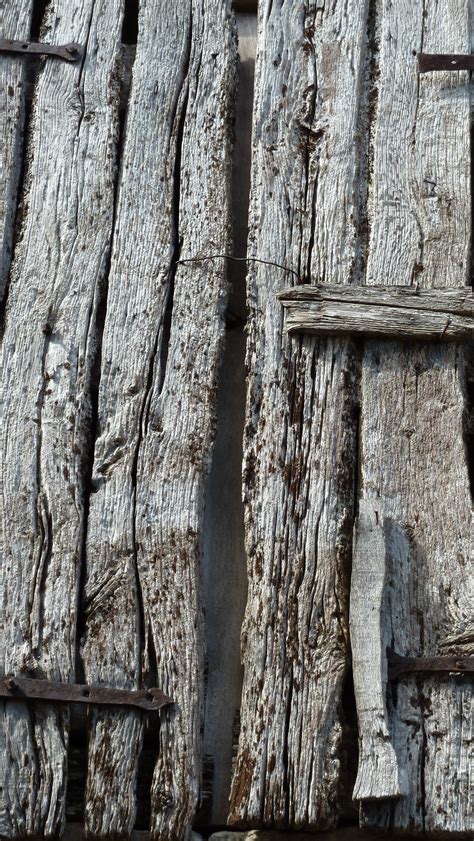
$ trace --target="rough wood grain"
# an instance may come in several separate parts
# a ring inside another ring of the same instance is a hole
[[[354,799],[393,799],[407,793],[403,769],[399,769],[391,738],[386,706],[387,674],[386,649],[390,640],[386,638],[387,630],[383,620],[385,612],[385,596],[387,580],[386,559],[386,544],[384,528],[375,504],[371,501],[361,500],[354,535],[354,542],[350,602],[350,623],[354,686],[356,698],[360,743],[358,773],[354,789]]]
[[[254,264],[248,277],[249,328],[247,362],[249,373],[244,464],[244,493],[249,584],[249,595],[242,635],[244,671],[239,749],[232,787],[230,821],[235,824],[321,829],[337,822],[338,798],[341,687],[348,660],[347,600],[353,502],[354,413],[354,351],[347,340],[289,339],[284,335],[282,309],[276,294],[289,279],[275,268]],[[286,264],[303,275],[344,283],[353,277],[357,248],[360,89],[363,74],[367,3],[260,3],[255,102],[249,255]]]
[[[0,302],[3,297],[10,267],[13,229],[15,214],[18,183],[20,173],[23,142],[24,116],[24,85],[26,76],[24,59],[9,55],[1,54],[0,59]],[[0,5],[0,33],[14,39],[29,38],[33,0],[13,0]]]
[[[52,43],[82,42],[88,46],[83,63],[46,62],[39,78],[33,108],[31,140],[28,157],[28,182],[22,227],[12,271],[0,365],[1,377],[1,496],[2,562],[0,567],[2,672],[69,682],[74,682],[76,621],[84,516],[84,464],[89,446],[89,376],[94,345],[95,317],[101,279],[105,273],[112,221],[114,191],[114,150],[117,133],[118,98],[114,74],[122,21],[122,3],[94,0],[72,5],[68,0],[54,0],[49,7],[47,39]],[[31,706],[9,703],[3,708],[0,834],[9,837],[60,834],[64,818],[68,734],[67,711],[38,703]]]
[[[98,413],[99,437],[96,441],[87,543],[86,630],[82,649],[87,680],[98,678],[118,686],[137,686],[153,680],[176,702],[162,717],[152,795],[152,836],[156,839],[187,839],[199,796],[203,691],[203,644],[201,624],[200,555],[204,490],[213,431],[217,373],[220,360],[226,290],[224,261],[175,265],[180,250],[183,259],[228,250],[231,132],[236,56],[235,36],[229,1],[165,3],[155,0],[140,7],[139,32],[124,145],[104,333]],[[86,832],[103,836],[130,835],[135,817],[135,785],[142,732],[142,722],[137,715],[108,715],[98,712],[93,721],[86,801]]]
[[[465,383],[463,352],[455,346],[427,345],[402,347],[399,343],[368,341],[363,358],[361,422],[361,501],[377,507],[387,539],[387,575],[385,623],[392,647],[403,656],[434,656],[472,645],[471,512],[472,503],[463,430]],[[469,3],[459,0],[447,5],[431,0],[409,0],[395,4],[380,2],[376,6],[380,50],[376,71],[378,101],[374,110],[372,178],[369,206],[368,282],[406,285],[462,287],[469,279],[470,203],[469,93],[466,74],[440,73],[418,77],[414,52],[470,52]],[[388,804],[363,803],[362,823],[430,831],[473,832],[469,783],[472,758],[472,687],[469,677],[432,675],[405,675],[392,685],[387,695],[390,732],[400,768],[407,769],[408,795]]]
[[[364,306],[378,306],[386,308],[406,308],[428,313],[457,314],[471,319],[474,315],[474,295],[471,287],[426,289],[403,286],[361,286],[357,285],[339,286],[330,284],[316,285],[302,284],[279,293],[278,297],[285,306],[295,303],[306,303],[311,304],[339,302],[346,305],[351,303],[360,308]]]
[[[364,336],[382,339],[418,341],[453,342],[471,341],[474,337],[474,318],[455,315],[448,312],[441,312],[397,306],[385,306],[368,301],[357,303],[340,300],[335,296],[333,300],[321,301],[282,301],[286,312],[285,326],[290,334],[327,335],[331,336],[344,335]]]

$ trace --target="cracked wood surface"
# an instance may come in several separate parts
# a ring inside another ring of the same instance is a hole
[[[25,59],[0,53],[0,302],[3,298],[11,261],[13,226],[15,215],[18,183],[21,167],[25,110],[25,99],[24,86],[26,78]],[[0,7],[0,33],[6,37],[17,39],[29,39],[33,0],[13,0],[12,2],[2,3]]]
[[[153,1],[142,5],[121,169],[103,341],[96,442],[88,526],[85,601],[86,624],[82,650],[86,679],[130,688],[154,682],[176,702],[162,714],[152,792],[151,834],[154,839],[188,839],[200,792],[203,689],[203,651],[200,570],[204,488],[213,437],[217,373],[221,355],[227,286],[224,261],[177,265],[174,260],[229,250],[231,129],[237,54],[230,2],[188,0],[181,4]],[[95,712],[92,725],[86,803],[86,832],[103,838],[130,834],[136,812],[135,785],[143,728],[141,715]]]
[[[361,399],[361,505],[375,509],[383,526],[386,549],[386,586],[379,613],[380,633],[400,655],[417,656],[471,652],[474,635],[472,616],[472,582],[471,495],[463,426],[465,409],[464,351],[453,345],[404,345],[394,342],[367,341],[363,357]],[[369,242],[367,283],[462,287],[469,282],[471,194],[469,93],[466,74],[441,73],[418,77],[414,52],[469,52],[469,4],[464,0],[454,0],[448,7],[433,0],[409,0],[396,4],[376,3],[376,31],[380,51],[376,57],[377,98],[372,129],[372,179],[369,194]],[[366,717],[361,729],[362,745],[361,760],[372,773],[366,774],[361,815],[363,824],[432,831],[473,832],[470,787],[472,768],[472,682],[468,676],[402,675],[390,688],[387,695],[389,731],[399,767],[407,775],[408,793],[393,802],[374,803],[372,798],[383,797],[382,776],[378,772],[379,749],[371,740],[373,726]],[[365,671],[365,685],[356,692],[361,713],[371,684],[380,684],[379,661]],[[350,624],[364,634],[366,619],[355,602]],[[354,559],[354,576],[360,576],[357,553]]]
[[[354,391],[354,348],[348,340],[289,339],[285,334],[282,308],[277,295],[289,278],[275,268],[252,263],[248,278],[249,317],[247,363],[249,373],[244,465],[244,493],[249,594],[242,634],[244,674],[239,747],[231,795],[230,821],[234,824],[319,829],[336,825],[339,808],[341,718],[340,711],[341,687],[348,663],[348,579],[352,525],[355,440]],[[367,6],[365,2],[306,3],[260,4],[256,73],[249,255],[285,264],[305,275],[343,284],[352,280],[357,259],[361,91],[364,72]]]
[[[0,571],[2,626],[1,671],[74,683],[75,672],[77,607],[84,519],[84,469],[87,456],[90,415],[89,382],[97,303],[107,260],[113,213],[115,144],[117,137],[118,99],[114,71],[120,43],[123,3],[89,0],[77,5],[66,0],[55,0],[49,7],[47,38],[51,43],[87,42],[87,57],[78,65],[46,61],[35,92],[27,165],[27,182],[22,225],[15,251],[1,356],[1,463],[2,483],[0,500],[2,561]],[[0,835],[10,837],[59,834],[64,822],[68,733],[68,712],[45,703],[28,704],[2,703]]]

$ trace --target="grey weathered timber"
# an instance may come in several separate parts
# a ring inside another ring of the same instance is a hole
[[[340,696],[348,659],[348,572],[351,543],[355,441],[354,349],[348,340],[289,339],[285,334],[282,308],[276,294],[289,282],[289,275],[273,267],[251,264],[248,280],[249,326],[247,360],[249,375],[244,461],[244,494],[249,584],[249,595],[242,635],[244,672],[239,749],[232,786],[230,820],[234,824],[320,829],[334,825],[338,816],[339,750],[341,735]],[[303,275],[345,284],[353,278],[357,258],[359,166],[362,136],[360,114],[367,17],[367,3],[338,1],[331,4],[280,3],[260,4],[255,98],[249,256],[280,262]]]
[[[363,359],[361,410],[361,468],[360,511],[375,510],[384,533],[386,576],[379,614],[381,629],[372,621],[372,633],[387,641],[400,656],[432,656],[473,652],[471,498],[463,425],[465,406],[464,354],[460,346],[367,341]],[[415,54],[422,48],[426,52],[466,53],[470,51],[469,4],[462,0],[446,5],[430,0],[408,0],[396,4],[376,3],[376,28],[381,52],[376,56],[376,106],[373,111],[367,283],[374,284],[460,288],[468,284],[471,204],[468,74],[441,73],[418,76]],[[399,768],[407,774],[407,794],[392,802],[372,802],[383,794],[378,768],[381,757],[380,745],[362,724],[362,763],[366,768],[364,785],[355,795],[363,796],[362,817],[363,824],[433,831],[472,832],[472,801],[469,781],[472,770],[472,682],[468,675],[406,674],[390,685],[387,694],[388,728]],[[381,708],[375,691],[387,669],[381,654],[361,672],[355,694],[360,712],[366,709],[366,697],[373,691],[374,710]],[[367,613],[359,607],[363,554],[355,552],[353,576],[355,592],[351,617],[355,660],[359,657],[357,639],[367,631]],[[374,594],[373,580],[367,574],[366,589]],[[364,748],[372,738],[373,756],[368,756]],[[374,559],[375,570],[381,563],[380,557]]]
[[[385,605],[384,598],[387,582],[386,556],[387,552],[384,525],[379,516],[376,503],[370,500],[361,500],[355,526],[350,603],[351,624],[350,623],[354,686],[356,694],[360,743],[358,772],[353,795],[355,799],[393,799],[408,794],[406,776],[403,769],[399,769],[396,755],[392,743],[386,706],[387,676],[386,650],[390,640],[383,634],[386,630],[381,618]]]
[[[209,464],[227,285],[224,261],[174,264],[179,255],[186,259],[229,249],[230,160],[236,55],[235,31],[229,1],[213,0],[163,3],[157,0],[141,6],[120,180],[103,345],[92,493],[88,526],[85,594],[86,628],[82,648],[86,678],[128,688],[157,683],[176,703],[162,714],[152,794],[152,836],[156,839],[187,839],[199,796],[201,767],[201,735],[204,682],[200,571],[204,484]],[[135,820],[135,785],[143,727],[140,715],[97,712],[93,720],[86,798],[86,832],[94,836],[129,836]]]
[[[279,297],[286,311],[286,326],[289,333],[306,333],[316,335],[359,335],[382,338],[434,341],[467,341],[474,339],[474,297],[471,288],[455,290],[419,290],[415,288],[395,287],[350,286],[345,288],[329,285],[313,287],[305,285],[280,293]]]
[[[3,297],[11,260],[13,224],[15,216],[18,181],[20,172],[23,143],[24,115],[24,101],[25,66],[22,60],[10,55],[0,55],[0,302]],[[33,0],[11,0],[0,5],[0,33],[12,38],[29,38]]]
[[[0,364],[2,422],[0,440],[2,486],[0,500],[2,561],[0,567],[2,672],[74,683],[77,608],[84,520],[84,473],[89,445],[89,378],[95,343],[95,319],[101,284],[106,268],[113,212],[118,103],[114,69],[120,46],[122,1],[91,0],[74,5],[67,0],[54,0],[48,8],[48,38],[52,43],[87,42],[87,55],[82,63],[45,62],[34,97],[24,214],[13,263]],[[0,834],[9,837],[60,834],[64,819],[68,732],[67,709],[40,702],[31,705],[8,703],[3,709],[3,726],[0,732],[1,777]]]

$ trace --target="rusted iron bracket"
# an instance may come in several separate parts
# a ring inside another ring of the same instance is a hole
[[[419,72],[421,73],[445,71],[460,71],[465,70],[469,71],[474,70],[474,55],[450,54],[429,54],[419,53],[417,57]]]
[[[81,45],[73,43],[61,46],[47,44],[27,41],[17,41],[1,37],[0,40],[0,52],[8,52],[25,55],[39,55],[56,57],[69,62],[75,62],[82,58],[84,50]]]
[[[456,656],[420,657],[407,657],[401,656],[391,649],[387,649],[388,679],[390,681],[396,680],[400,675],[408,673],[430,672],[459,673],[470,673],[474,672],[474,656]]]
[[[22,701],[37,700],[62,703],[79,703],[103,706],[126,707],[134,707],[147,711],[157,711],[173,702],[158,687],[145,690],[124,690],[102,686],[94,686],[74,684],[67,684],[46,680],[40,680],[8,675],[0,681],[0,697],[9,700]]]

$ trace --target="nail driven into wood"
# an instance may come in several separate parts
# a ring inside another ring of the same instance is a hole
[[[75,43],[59,46],[28,41],[18,41],[6,38],[0,38],[0,53],[5,52],[13,53],[23,55],[37,55],[55,57],[71,63],[76,62],[82,58],[84,54],[84,48],[80,45]]]

